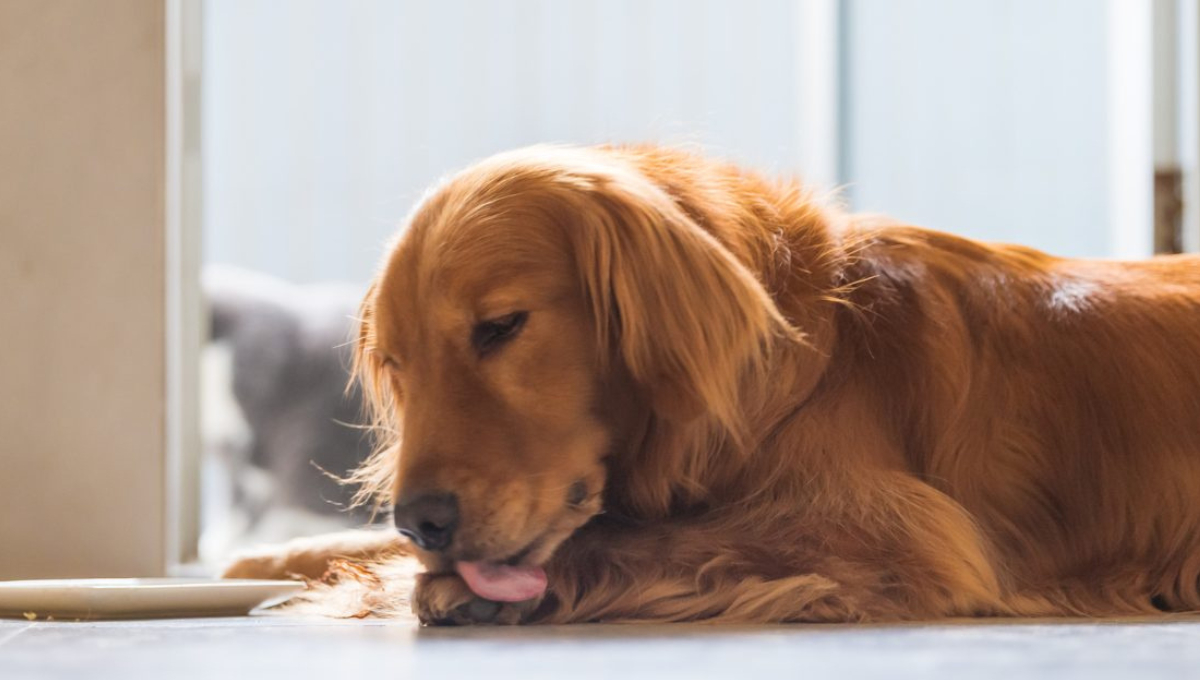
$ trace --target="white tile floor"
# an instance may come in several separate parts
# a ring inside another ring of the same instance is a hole
[[[580,626],[544,628],[454,628],[420,629],[407,622],[350,621],[264,616],[245,618],[79,623],[0,621],[0,678],[7,680],[67,678],[269,678],[308,679],[471,678],[485,680],[545,678],[579,680],[591,678],[791,678],[995,678],[1005,680],[1084,678],[1200,679],[1200,617],[1112,622],[995,621],[903,626],[807,626],[740,628],[701,626]]]

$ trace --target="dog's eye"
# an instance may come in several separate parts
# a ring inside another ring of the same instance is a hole
[[[579,480],[574,483],[568,490],[567,503],[572,506],[579,506],[587,499],[588,493],[588,488],[585,481]]]
[[[482,356],[496,349],[515,336],[521,329],[525,323],[529,312],[519,311],[500,317],[480,322],[472,330],[471,341],[474,348]]]

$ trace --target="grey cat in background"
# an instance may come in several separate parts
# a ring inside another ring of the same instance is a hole
[[[360,395],[356,385],[347,391],[353,321],[364,290],[355,286],[339,283],[296,285],[259,273],[222,265],[208,265],[203,274],[203,292],[210,310],[211,332],[202,377],[206,389],[205,409],[233,414],[225,418],[205,412],[206,474],[229,479],[205,479],[202,554],[218,560],[223,552],[250,543],[280,540],[334,527],[359,524],[368,519],[364,510],[346,511],[352,491],[328,476],[343,476],[370,452],[370,434],[354,425],[362,423]],[[215,368],[210,352],[222,352],[226,368]],[[230,399],[235,406],[213,402]]]

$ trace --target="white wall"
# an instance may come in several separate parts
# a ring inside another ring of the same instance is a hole
[[[252,267],[299,282],[331,278],[364,282],[373,270],[383,243],[423,189],[443,174],[498,150],[536,142],[691,141],[768,171],[804,174],[812,139],[801,131],[841,109],[841,178],[853,207],[979,238],[1025,243],[1067,256],[1117,255],[1122,233],[1147,241],[1135,219],[1116,216],[1129,187],[1118,183],[1122,150],[1114,146],[1111,39],[1110,0],[842,0],[843,99],[801,94],[814,34],[809,10],[837,0],[462,0],[390,2],[299,0],[282,5],[271,0],[207,0],[204,117],[206,259]]]
[[[443,174],[495,151],[538,142],[691,141],[769,170],[793,172],[802,167],[799,134],[807,105],[796,98],[798,3],[787,0],[724,1],[720,0],[448,0],[436,2],[354,2],[307,0],[283,4],[269,0],[208,0],[206,16],[204,119],[206,256],[211,261],[240,264],[299,281],[332,278],[364,282],[373,271],[383,243],[423,189]]]
[[[855,208],[886,213],[923,225],[985,239],[1025,243],[1067,256],[1106,256],[1115,254],[1114,230],[1109,221],[1110,193],[1125,188],[1110,186],[1110,130],[1107,5],[1110,0],[846,0],[846,74],[843,173]]]

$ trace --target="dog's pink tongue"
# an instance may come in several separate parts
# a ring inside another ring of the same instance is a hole
[[[547,588],[547,575],[542,567],[522,566],[511,566],[482,562],[465,562],[461,561],[456,563],[456,569],[468,586],[476,595],[485,599],[500,602],[520,602],[539,597]]]

